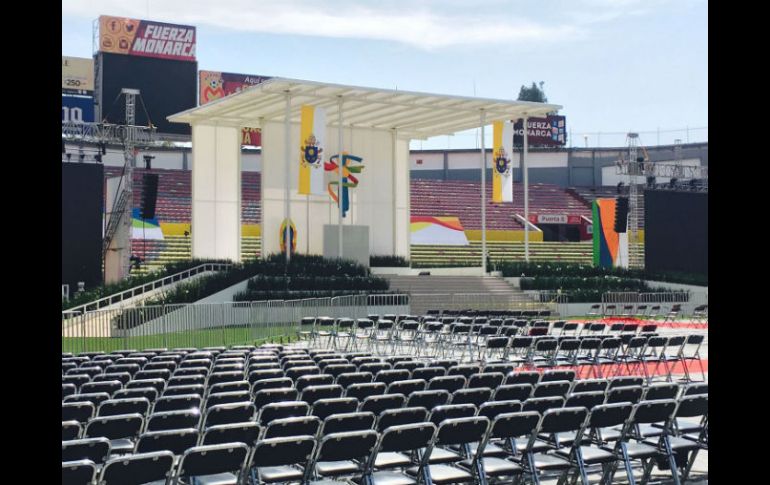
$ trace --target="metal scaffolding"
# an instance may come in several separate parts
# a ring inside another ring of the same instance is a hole
[[[153,146],[155,142],[155,127],[135,126],[136,97],[140,95],[139,89],[123,89],[121,94],[125,96],[126,123],[122,125],[103,123],[84,123],[62,122],[62,138],[64,142],[75,143],[94,143],[104,147],[108,145],[122,145],[124,154],[123,180],[116,193],[111,212],[107,214],[107,218],[103,240],[103,251],[106,255],[108,250],[120,251],[120,274],[127,277],[130,267],[130,236],[133,202],[133,170],[136,166],[136,153],[139,146]]]

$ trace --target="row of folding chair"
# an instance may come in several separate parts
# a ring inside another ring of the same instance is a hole
[[[499,336],[500,327],[479,326],[474,334],[472,325],[452,324],[448,328],[436,323],[427,322],[421,325],[416,322],[404,321],[397,332],[393,330],[396,326],[390,321],[379,322],[370,332],[363,335],[357,333],[329,331],[327,337],[334,343],[342,334],[350,343],[361,339],[369,343],[367,349],[379,354],[411,351],[419,358],[421,351],[429,356],[454,357],[458,351],[460,360],[467,355],[472,358],[487,359],[499,358],[506,359],[511,352],[532,356],[539,349],[534,346],[536,336]],[[621,357],[625,358],[629,344],[647,362],[655,360],[666,368],[666,380],[671,379],[671,356],[664,353],[673,347],[676,359],[686,365],[688,361],[699,360],[699,348],[704,339],[703,335],[678,336],[666,337],[646,333],[636,334],[632,333],[602,334],[605,324],[585,324],[589,328],[597,325],[601,328],[596,335],[591,328],[586,335],[575,335],[581,342],[567,341],[564,346],[573,345],[567,351],[565,365],[578,365],[584,362],[568,361],[571,355],[578,356],[583,349],[588,355],[592,353],[604,364],[621,363],[614,361],[616,349],[623,350]],[[693,354],[687,357],[684,353],[687,346],[694,346]],[[520,363],[532,365],[532,360],[515,359]],[[610,326],[610,332],[624,330],[624,323],[623,328]],[[589,338],[598,338],[601,342],[591,341],[582,343]],[[646,372],[648,366],[640,366],[639,370]],[[542,351],[561,350],[547,347]],[[656,359],[658,350],[664,356]],[[621,372],[620,366],[615,366],[615,372]],[[548,346],[548,342],[539,342],[541,346]],[[687,368],[686,378],[691,379]],[[551,366],[560,364],[553,360]],[[637,354],[631,354],[630,358],[636,358]],[[558,338],[569,339],[569,335]],[[593,364],[599,363],[595,358]],[[611,361],[605,362],[609,356]]]
[[[681,473],[685,480],[698,449],[707,449],[707,435],[704,428],[686,434],[677,431],[671,424],[678,418],[707,417],[707,394],[679,398],[596,404],[589,407],[579,405],[536,409],[515,401],[491,402],[478,407],[471,405],[440,406],[429,412],[423,408],[391,409],[375,417],[371,412],[340,414],[327,417],[316,435],[309,428],[294,427],[295,435],[260,433],[256,423],[234,423],[228,427],[209,428],[198,442],[194,430],[179,430],[175,433],[147,434],[140,438],[131,455],[121,457],[125,464],[143,463],[147,453],[165,453],[182,457],[175,471],[172,463],[162,474],[147,479],[149,471],[143,471],[142,480],[170,480],[191,475],[202,476],[228,472],[235,479],[246,478],[255,484],[294,481],[307,482],[348,477],[362,483],[391,483],[394,478],[411,483],[486,483],[490,480],[527,475],[536,484],[543,475],[554,473],[564,479],[571,473],[587,482],[587,475],[592,466],[601,465],[603,482],[610,483],[619,463],[625,468],[629,481],[634,484],[633,461],[641,461],[644,481],[648,477],[653,460],[664,458],[669,462],[676,484]],[[82,442],[63,443],[63,484],[72,483],[64,478],[99,461]],[[217,446],[226,447],[239,458],[223,463],[213,458],[197,464],[207,453],[218,456]],[[100,471],[101,480],[110,484],[111,470],[121,459],[110,459]],[[659,426],[658,435],[638,434],[643,425]],[[617,433],[601,432],[618,428]],[[97,473],[93,465],[91,477]]]
[[[376,389],[372,386],[364,393],[364,385],[351,385],[344,398],[338,385],[335,393],[311,402],[295,401],[296,390],[287,388],[261,390],[254,402],[248,401],[248,395],[240,397],[245,400],[201,407],[201,400],[196,396],[175,396],[175,403],[167,401],[165,407],[159,408],[157,404],[151,414],[134,413],[114,414],[102,414],[105,402],[100,406],[98,415],[94,416],[94,405],[89,402],[63,403],[62,408],[62,439],[73,439],[81,437],[81,425],[85,425],[84,437],[95,437],[100,433],[118,439],[129,429],[133,432],[166,430],[180,427],[205,429],[211,425],[250,420],[265,424],[275,419],[311,415],[322,418],[334,414],[349,412],[379,412],[404,406],[432,408],[447,404],[470,404],[479,406],[488,401],[524,401],[542,398],[567,398],[573,395],[602,402],[637,401],[642,398],[653,399],[678,397],[682,388],[675,384],[659,384],[642,388],[642,377],[625,377],[608,380],[549,381],[532,384],[526,383],[502,385],[494,389],[488,388],[424,389],[416,386],[410,393],[383,393],[384,387]],[[707,384],[687,386],[685,394],[708,393]],[[144,399],[143,408],[146,412],[148,404]],[[124,406],[121,411],[132,411]]]
[[[637,318],[647,318],[652,319],[666,315],[671,311],[658,304],[593,304],[589,309],[587,316],[612,316],[628,318],[634,317]],[[670,308],[675,308],[675,305]]]

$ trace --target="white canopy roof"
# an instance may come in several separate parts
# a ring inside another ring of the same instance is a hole
[[[290,117],[292,122],[299,122],[301,105],[311,105],[326,108],[328,125],[337,126],[339,99],[343,100],[342,113],[344,126],[381,129],[397,129],[399,138],[422,139],[440,135],[447,135],[480,126],[480,113],[484,110],[486,125],[496,120],[516,120],[525,116],[541,116],[562,109],[560,105],[518,101],[456,96],[351,86],[281,78],[273,78],[237,93],[168,117],[168,121],[191,124],[202,123],[241,127],[259,127],[260,120],[284,122],[285,118],[286,94],[290,95]]]

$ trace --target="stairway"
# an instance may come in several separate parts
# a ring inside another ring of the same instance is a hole
[[[456,310],[470,309],[483,310],[550,309],[547,305],[536,302],[528,295],[521,291],[510,286],[504,279],[496,277],[462,276],[418,276],[384,275],[389,281],[391,290],[410,294],[411,314],[423,315],[429,310],[449,309]]]

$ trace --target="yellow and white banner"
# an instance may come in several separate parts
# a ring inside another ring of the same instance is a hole
[[[513,202],[513,176],[512,165],[513,143],[513,126],[511,122],[497,121],[493,121],[493,186],[492,203]]]
[[[326,194],[324,182],[324,160],[325,156],[323,147],[326,133],[326,113],[324,109],[304,104],[301,108],[300,163],[298,193],[305,195],[313,194],[322,195]]]

